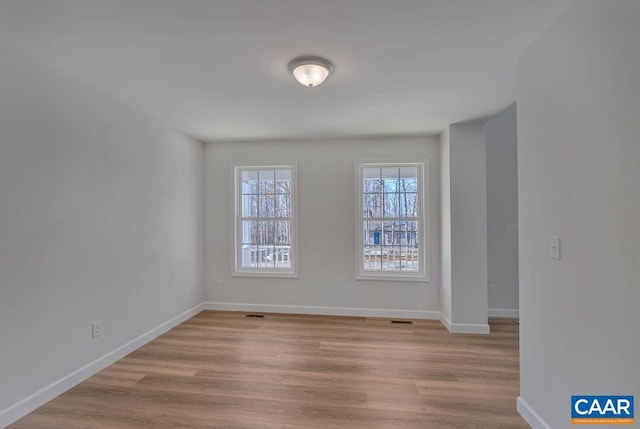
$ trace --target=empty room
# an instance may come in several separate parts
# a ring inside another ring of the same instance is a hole
[[[292,429],[561,429],[588,424],[597,428],[636,426],[635,400],[640,394],[640,181],[640,5],[636,0],[0,0],[0,429],[66,429],[201,428]]]

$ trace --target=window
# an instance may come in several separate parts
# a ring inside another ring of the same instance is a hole
[[[359,270],[359,278],[365,278],[417,280],[426,280],[428,271],[425,247],[424,194],[423,177],[424,163],[419,163],[358,163],[359,179],[358,211],[359,215],[357,229],[359,233],[357,246]]]
[[[296,211],[295,166],[270,166],[268,167],[235,167],[236,191],[236,241],[235,270],[237,274],[284,276],[296,276]]]

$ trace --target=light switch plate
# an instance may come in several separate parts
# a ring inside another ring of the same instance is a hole
[[[102,323],[99,319],[98,321],[93,322],[91,326],[92,330],[92,339],[95,339],[101,336],[102,327]]]

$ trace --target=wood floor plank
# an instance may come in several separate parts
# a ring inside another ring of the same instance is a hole
[[[402,379],[379,376],[366,376],[350,374],[341,374],[326,372],[303,371],[287,369],[281,370],[250,367],[246,366],[239,370],[230,366],[220,367],[213,369],[204,369],[196,375],[203,377],[223,379],[252,380],[285,384],[290,385],[311,386],[323,388],[327,387],[341,391],[359,391],[382,390],[397,392],[418,392],[414,380]]]
[[[200,393],[222,395],[230,397],[253,399],[269,398],[269,400],[335,405],[367,408],[367,395],[365,391],[337,390],[330,387],[324,387],[261,381],[203,377],[145,376],[136,386],[137,388],[160,392]]]
[[[166,333],[11,425],[9,429],[131,429],[135,428],[342,429],[520,429],[528,427],[514,409],[519,387],[518,326],[510,320],[491,319],[491,335],[451,335],[439,322],[416,320],[411,324],[392,324],[389,319],[377,318],[268,314],[263,318],[246,318],[245,313],[205,311]]]

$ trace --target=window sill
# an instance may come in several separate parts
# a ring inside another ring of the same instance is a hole
[[[355,277],[356,280],[377,281],[384,281],[403,282],[426,283],[430,282],[430,279],[426,275],[407,276],[387,274],[381,275],[364,274],[360,274]]]
[[[299,278],[298,274],[294,272],[278,272],[256,271],[239,271],[232,273],[231,277],[245,277],[268,278]]]

